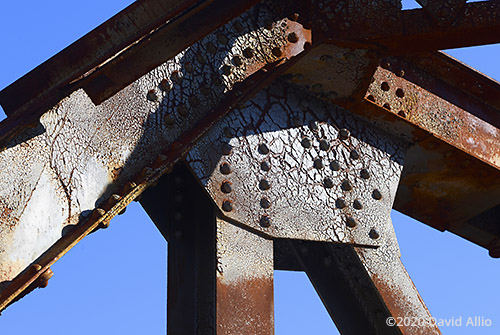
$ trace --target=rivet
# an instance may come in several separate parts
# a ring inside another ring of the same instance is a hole
[[[164,123],[168,126],[173,126],[175,123],[175,118],[170,114],[168,114],[164,116]]]
[[[320,140],[320,146],[319,144],[320,149],[324,151],[328,151],[330,149],[330,145],[328,141],[326,140]]]
[[[199,62],[200,64],[204,64],[206,63],[206,59],[204,55],[202,53],[198,52],[197,54],[196,52],[196,56],[197,62]]]
[[[360,155],[358,151],[354,149],[350,152],[350,155],[351,159],[355,160],[359,159]]]
[[[304,137],[301,142],[301,145],[305,148],[310,148],[312,145],[311,141],[308,137]]]
[[[398,112],[398,115],[404,118],[406,118],[406,116],[407,116],[405,111],[401,110]]]
[[[228,163],[222,163],[220,166],[220,172],[225,175],[227,175],[231,173],[232,172],[231,167]]]
[[[239,21],[235,21],[233,25],[234,29],[238,32],[240,32],[244,29],[242,23]]]
[[[280,57],[282,56],[282,52],[280,48],[278,47],[274,47],[272,50],[272,54],[276,57]]]
[[[352,217],[347,217],[346,220],[346,225],[351,228],[352,228],[356,227],[357,223],[356,219]]]
[[[236,55],[235,57],[234,55],[232,62],[233,60],[233,64],[237,66],[241,66],[243,63],[243,62],[240,56]]]
[[[335,160],[330,163],[330,168],[334,171],[339,171],[341,167],[340,168],[340,164],[339,161]]]
[[[191,73],[194,71],[194,67],[192,63],[190,62],[185,62],[184,67],[186,71],[186,72]]]
[[[200,102],[199,98],[195,95],[190,95],[188,99],[189,102],[192,107],[196,107],[200,106]]]
[[[48,280],[53,276],[53,272],[49,267],[44,273],[40,275],[36,281],[36,285],[40,288],[44,288],[48,286]]]
[[[266,198],[262,198],[260,202],[260,206],[265,209],[266,209],[270,208],[271,204],[270,200]]]
[[[298,41],[298,37],[296,33],[294,32],[292,32],[288,34],[288,38],[287,36],[289,42],[293,43],[297,43]]]
[[[332,179],[328,177],[326,177],[323,181],[323,183],[324,187],[329,188],[333,188],[334,185]]]
[[[174,220],[176,221],[180,221],[184,218],[183,217],[182,213],[178,212],[175,212],[173,215]]]
[[[204,85],[200,87],[200,90],[204,96],[208,96],[212,92],[211,88],[207,85]]]
[[[374,229],[371,229],[369,233],[369,237],[373,239],[378,239],[380,236],[378,232]]]
[[[214,85],[219,86],[220,86],[224,83],[223,82],[221,78],[217,76],[218,77],[214,77],[213,80]]]
[[[219,32],[219,33],[216,34],[217,39],[222,45],[226,45],[228,42],[228,37],[224,34]]]
[[[406,72],[402,69],[400,69],[400,70],[396,72],[396,75],[399,77],[404,77],[405,73]]]
[[[269,153],[269,149],[267,145],[264,143],[263,143],[258,146],[258,152],[263,155],[265,155]]]
[[[289,20],[294,21],[294,22],[298,20],[299,16],[299,14],[297,13],[293,13],[289,15],[288,18]]]
[[[346,128],[342,128],[341,130],[340,128],[339,134],[339,138],[342,140],[344,140],[348,139],[350,132]]]
[[[222,153],[225,155],[230,155],[232,152],[233,148],[231,144],[227,143],[223,143],[222,148]]]
[[[369,95],[365,98],[370,101],[375,102],[375,99],[373,95]]]
[[[160,89],[166,92],[168,92],[173,89],[173,84],[170,80],[166,79],[163,79],[160,83],[159,88],[160,86]]]
[[[260,180],[259,184],[259,188],[262,190],[266,190],[270,189],[270,184],[268,180],[264,179]]]
[[[180,71],[173,71],[171,75],[171,80],[176,83],[180,83],[182,81],[183,77],[183,73]]]
[[[341,185],[341,187],[344,191],[348,191],[352,190],[352,185],[349,180],[344,180]]]
[[[400,97],[398,98],[403,98],[405,94],[404,95],[404,90],[402,88],[398,88],[396,91],[396,96]]]
[[[232,128],[228,127],[224,127],[223,130],[223,134],[224,132],[225,137],[229,138],[233,138],[235,135],[234,130]]]
[[[337,208],[342,209],[346,207],[347,205],[345,199],[341,198],[338,198],[335,203]]]
[[[271,164],[267,161],[263,161],[260,166],[263,171],[269,171],[271,168]]]
[[[380,200],[382,199],[382,195],[380,191],[377,189],[375,189],[372,193],[372,197],[376,200]]]
[[[254,50],[251,48],[249,47],[243,50],[243,56],[247,58],[252,58],[254,55]]]
[[[217,48],[216,47],[212,42],[208,42],[206,46],[207,50],[209,53],[214,54],[217,52]]]
[[[309,123],[309,128],[313,131],[315,132],[319,130],[319,128],[318,124],[315,120],[311,120]]]
[[[97,219],[105,215],[106,213],[106,211],[104,209],[100,208],[95,208],[92,212],[91,217],[95,219]]]
[[[370,172],[366,169],[362,169],[360,172],[360,174],[361,178],[365,179],[369,179],[370,177]]]
[[[224,200],[222,204],[222,208],[225,212],[229,212],[233,210],[233,206],[232,202],[228,200]]]
[[[221,185],[221,191],[226,194],[231,192],[232,191],[232,187],[230,182],[226,181],[224,181]]]
[[[188,115],[188,110],[184,104],[180,104],[177,108],[177,112],[180,116],[185,117]],[[194,106],[194,102],[191,100],[195,100],[193,99],[189,99],[193,107],[195,107],[197,106]],[[199,105],[199,102],[198,103]]]
[[[390,110],[391,110],[391,107],[389,103],[385,103],[383,106],[383,108]]]
[[[224,75],[229,76],[232,72],[231,66],[227,65],[223,65],[221,69]]]
[[[310,46],[311,48],[311,43],[309,42],[304,42],[303,49],[304,47],[304,50],[309,48]]]
[[[359,199],[355,199],[357,200],[354,200],[353,205],[354,208],[358,210],[360,210],[364,207],[363,206],[360,200]]]
[[[385,91],[389,91],[390,87],[389,83],[387,82],[382,82],[381,87],[382,90]]]
[[[261,227],[266,228],[270,227],[271,223],[270,217],[266,215],[265,215],[261,217],[259,223]]]
[[[151,101],[157,101],[158,97],[156,91],[153,89],[152,89],[148,91],[147,95],[147,99]]]
[[[324,166],[323,162],[321,158],[316,158],[318,159],[315,159],[313,164],[316,169],[322,169]]]

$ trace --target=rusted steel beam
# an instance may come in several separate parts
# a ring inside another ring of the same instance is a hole
[[[151,209],[158,204],[147,203],[155,196],[165,200],[150,216],[160,229],[168,231],[168,287],[167,320],[168,334],[274,334],[273,285],[273,241],[250,232],[216,217],[216,212],[212,202],[184,164],[175,167],[171,174],[162,178],[157,187],[148,190],[140,202]]]
[[[9,118],[0,123],[0,147],[5,146],[7,141],[29,125],[35,124],[40,116],[48,109],[79,88],[84,87],[94,102],[100,103],[149,71],[178,54],[183,50],[259,2],[258,0],[239,0],[228,3],[221,0],[214,1],[172,0],[166,1],[150,0],[146,3],[136,2],[107,22],[8,87],[0,93],[0,101]]]
[[[6,277],[3,278],[3,289],[0,295],[0,311],[4,309],[36,280],[56,261],[73,247],[84,237],[100,227],[107,227],[113,217],[124,210],[126,206],[143,192],[147,188],[152,185],[165,173],[169,173],[175,163],[185,156],[192,147],[211,127],[214,123],[240,103],[247,100],[263,87],[286,70],[288,66],[286,62],[280,62],[270,65],[250,76],[248,85],[243,84],[237,87],[236,92],[231,91],[210,114],[195,125],[191,130],[184,133],[159,154],[156,160],[125,182],[122,189],[118,191],[118,198],[100,205],[105,208],[96,208],[90,216],[85,217],[54,244],[35,261],[42,266],[37,272],[27,275],[23,272],[10,280],[11,273],[5,273]],[[2,263],[5,268],[8,264]]]
[[[400,260],[400,253],[395,234],[389,219],[389,224],[378,231],[381,246],[376,249],[370,249],[337,244],[300,241],[289,241],[301,264],[321,298],[341,334],[395,334],[416,335],[441,334]]]
[[[385,36],[379,34],[372,38],[367,35],[365,42],[386,47],[389,54],[409,54],[417,52],[432,51],[497,43],[500,42],[499,30],[500,32],[500,3],[493,1],[480,1],[466,4],[456,11],[456,16],[450,16],[454,19],[442,25],[425,9],[406,10],[402,12],[400,28]]]

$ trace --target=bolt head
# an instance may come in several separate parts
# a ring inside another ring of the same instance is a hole
[[[341,185],[342,190],[347,191],[351,191],[352,189],[352,185],[349,180],[344,180]]]
[[[262,170],[267,172],[268,171],[271,169],[271,165],[270,162],[266,161],[261,162],[261,166],[260,164]]]
[[[382,195],[380,191],[378,189],[374,189],[372,193],[372,197],[376,200],[380,200],[382,199]]]
[[[358,210],[360,210],[364,207],[363,206],[360,200],[358,199],[356,199],[353,203],[353,207]]]
[[[353,228],[356,227],[357,223],[356,219],[352,217],[348,217],[346,220],[346,224],[349,228]]]
[[[226,194],[231,192],[232,191],[232,187],[230,182],[228,181],[224,181],[221,185],[221,191]]]
[[[350,134],[349,130],[345,128],[341,128],[343,129],[340,129],[339,133],[339,137],[341,140],[345,140],[348,139],[348,138]]]
[[[269,152],[269,150],[268,146],[264,143],[263,143],[258,146],[258,152],[263,155],[267,155]]]
[[[270,184],[268,180],[264,179],[260,180],[259,184],[259,188],[262,190],[269,190],[270,188]]]
[[[345,199],[341,198],[338,198],[335,203],[337,208],[342,209],[346,207],[347,205]]]
[[[379,234],[375,229],[371,229],[369,233],[369,237],[372,239],[377,239],[381,236]]]
[[[271,223],[270,217],[266,215],[261,217],[259,223],[261,227],[266,228],[270,227]]]
[[[324,166],[323,162],[321,158],[316,158],[318,159],[315,159],[313,164],[316,169],[322,169]]]
[[[301,142],[301,145],[305,148],[311,148],[312,144],[310,139],[308,137],[304,137]]]
[[[220,172],[225,175],[227,175],[231,173],[232,172],[231,167],[228,163],[224,163],[220,165]]]
[[[271,203],[269,199],[267,198],[262,198],[260,202],[261,207],[265,209],[267,209],[271,207]]]
[[[360,174],[361,178],[365,179],[369,179],[370,177],[370,172],[366,169],[362,169],[360,172]]]
[[[334,184],[331,178],[326,177],[323,181],[323,184],[325,188],[333,188]]]
[[[223,211],[227,212],[231,212],[233,209],[233,205],[231,201],[229,200],[224,200],[222,204],[222,207]]]
[[[335,160],[330,163],[330,168],[334,171],[339,171],[341,169],[340,164],[340,162],[336,160]]]

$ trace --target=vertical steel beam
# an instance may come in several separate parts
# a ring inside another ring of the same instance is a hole
[[[161,232],[168,238],[168,275],[167,334],[274,334],[273,281],[273,241],[260,236],[217,217],[215,207],[202,188],[183,164],[175,167],[171,174],[162,178],[157,186],[145,192],[140,201]]]

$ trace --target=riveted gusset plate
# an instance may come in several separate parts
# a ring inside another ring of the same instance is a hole
[[[0,292],[12,280],[58,241],[83,223],[96,219],[91,213],[112,217],[117,213],[110,210],[117,202],[144,187],[144,181],[158,170],[158,166],[167,159],[174,160],[180,157],[162,157],[161,153],[189,131],[204,132],[211,124],[199,125],[220,106],[220,102],[234,97],[233,86],[270,63],[282,58],[290,57],[302,51],[306,35],[297,23],[279,19],[263,5],[259,5],[234,20],[145,75],[97,107],[82,89],[77,90],[43,115],[37,128],[28,130],[13,139],[0,154],[0,287]],[[51,250],[50,254],[59,256],[67,251],[66,246],[60,250]],[[288,37],[292,31],[297,33],[292,43]],[[4,297],[0,295],[0,309],[4,308]],[[49,263],[56,257],[52,256]]]
[[[373,245],[377,243],[370,231],[387,222],[393,202],[402,167],[405,143],[374,128],[361,119],[338,107],[326,104],[285,84],[277,83],[261,92],[246,104],[233,111],[211,129],[207,136],[198,143],[187,156],[187,161],[224,215],[252,228],[274,237]]]

